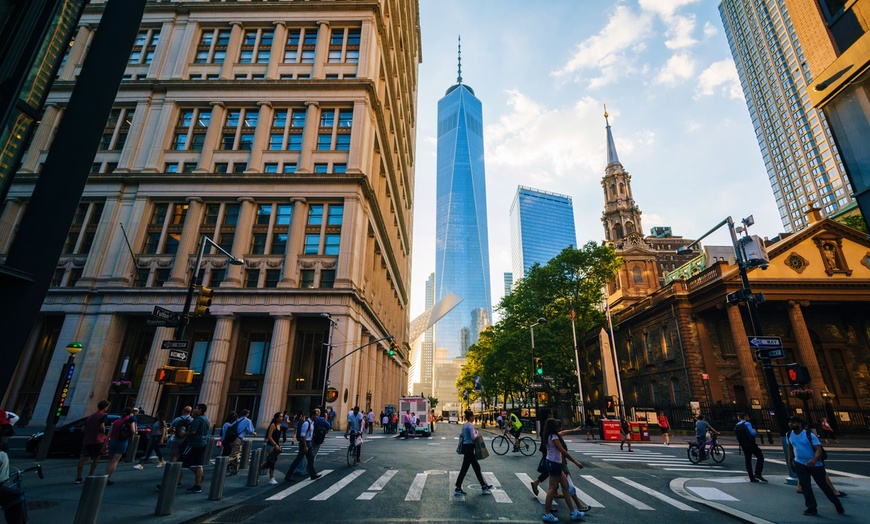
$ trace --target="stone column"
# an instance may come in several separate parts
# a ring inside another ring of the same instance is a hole
[[[728,314],[729,322],[736,349],[739,364],[742,378],[748,397],[762,399],[762,392],[758,377],[757,368],[752,350],[749,348],[748,339],[739,308],[737,305],[725,306]]]
[[[305,102],[306,107],[306,118],[299,160],[297,167],[297,173],[309,173],[313,172],[313,164],[312,159],[313,151],[316,146],[317,135],[319,128],[319,104],[315,101]]]
[[[22,161],[21,172],[28,173],[37,172],[41,153],[48,150],[53,131],[58,124],[61,113],[56,103],[46,104],[40,124],[37,127],[27,152]]]
[[[199,402],[207,404],[209,414],[221,413],[222,404],[226,399],[226,388],[227,366],[235,320],[234,316],[217,316],[215,328],[203,374],[203,379],[199,397]]]
[[[268,101],[257,101],[259,107],[258,118],[258,124],[255,130],[254,139],[246,173],[259,173],[263,171],[261,164],[262,164],[263,153],[268,145],[268,139],[271,127],[272,113],[272,104]]]
[[[376,129],[376,125],[368,116],[370,113],[365,99],[354,100],[351,142],[347,160],[347,172],[352,173],[362,173],[362,165],[371,165],[371,156],[374,150],[373,144],[375,137]],[[379,165],[376,169],[380,169]]]
[[[330,42],[329,21],[317,21],[318,26],[318,31],[313,68],[311,78],[321,80],[325,78],[324,73],[324,67],[327,61]]]
[[[134,154],[134,159],[132,163],[132,169],[144,172],[154,173],[162,170],[162,163],[165,148],[171,147],[170,142],[173,136],[172,132],[163,132],[174,124],[171,120],[175,116],[173,111],[174,105],[172,101],[167,102],[164,93],[157,93],[152,96],[148,114],[143,124],[143,136],[139,144],[140,146]]]
[[[163,340],[172,340],[175,328],[167,327],[156,327],[155,334],[149,352],[143,376],[142,382],[139,386],[139,390],[136,402],[140,405],[145,408],[147,413],[152,414],[156,412],[152,410],[157,400],[159,383],[154,380],[158,369],[168,364],[168,351],[162,349],[161,345]],[[115,408],[114,412],[119,411]]]
[[[90,37],[93,30],[90,24],[83,24],[79,26],[75,39],[75,43],[70,50],[65,63],[58,73],[58,79],[63,80],[73,80],[75,76],[75,71],[78,66],[82,64],[82,59],[86,51],[90,45]]]
[[[217,100],[209,103],[212,107],[210,122],[205,137],[203,148],[201,152],[199,164],[194,173],[208,173],[212,171],[212,161],[215,151],[219,145],[226,109],[225,105]]]
[[[283,267],[283,276],[281,281],[276,285],[280,288],[294,288],[297,286],[296,271],[298,256],[302,248],[307,217],[308,208],[306,199],[298,197],[289,199],[293,206],[290,228]]]
[[[274,413],[286,409],[287,394],[289,379],[289,368],[293,353],[291,332],[292,320],[292,315],[274,315],[274,325],[266,372],[264,379],[259,412],[257,418],[257,428],[264,428],[268,426]]]
[[[133,187],[125,191],[121,198],[121,204],[117,219],[123,223],[129,235],[129,240],[135,251],[139,251],[145,234],[145,228],[143,222],[147,220],[146,215],[152,209],[148,200],[145,196],[137,196],[137,188]],[[119,230],[114,233],[117,239],[111,243],[117,248],[116,255],[112,256],[111,265],[107,264],[105,268],[109,286],[126,286],[130,285],[137,269],[134,259],[127,250],[126,241],[122,239],[122,234]]]
[[[191,255],[197,256],[200,226],[202,219],[202,213],[204,208],[202,199],[198,197],[188,197],[186,200],[188,207],[185,218],[180,241],[173,263],[171,274],[169,279],[163,287],[188,287],[188,280],[189,261]]]
[[[13,233],[15,229],[15,225],[19,223],[25,208],[23,202],[17,198],[11,198],[6,201],[2,209],[2,214],[0,214],[0,253],[8,253],[11,244],[14,237]]]
[[[362,275],[358,274],[363,269],[365,253],[364,249],[368,227],[364,218],[358,195],[354,194],[345,197],[343,201],[343,219],[335,279],[335,287],[351,287],[351,282],[360,282]]]
[[[242,21],[231,21],[230,24],[232,26],[230,38],[227,48],[225,59],[221,69],[220,78],[223,80],[232,80],[234,77],[234,67],[238,60],[244,27]]]
[[[178,21],[175,17],[168,20],[164,20],[160,28],[159,39],[160,40],[149,68],[146,78],[151,79],[159,78],[161,73],[160,68],[168,62],[175,62],[166,60],[166,56],[178,56],[174,54],[169,55],[169,50],[173,49],[177,54],[179,45],[175,31],[175,26]],[[180,21],[181,28],[186,26],[186,21]]]
[[[287,35],[286,23],[283,21],[274,21],[273,24],[275,26],[272,46],[266,74],[266,80],[275,80],[279,78],[278,69],[279,64],[282,63],[284,51],[286,45]]]
[[[824,398],[820,395],[822,391],[827,389],[818,361],[812,341],[803,316],[801,306],[808,307],[810,302],[804,301],[788,300],[788,310],[790,322],[795,336],[798,351],[803,365],[807,367],[809,371],[813,393],[812,402],[820,405],[824,403]]]
[[[131,125],[127,137],[127,141],[119,157],[118,166],[115,171],[117,173],[128,173],[132,168],[135,154],[141,144],[147,140],[143,135],[143,130],[146,123],[146,119],[150,112],[151,99],[148,98],[137,103],[132,115],[127,114],[131,121]]]
[[[239,257],[243,257],[250,248],[250,245],[254,216],[256,209],[255,202],[252,197],[241,197],[237,199],[241,204],[231,253],[235,256]],[[244,266],[234,265],[230,264],[227,269],[226,278],[220,287],[242,287],[242,282]]]

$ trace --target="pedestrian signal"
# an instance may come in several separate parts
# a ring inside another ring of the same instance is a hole
[[[175,369],[163,367],[158,369],[156,373],[155,380],[160,383],[169,383],[173,382]]]
[[[791,385],[796,386],[810,383],[810,378],[808,368],[805,366],[800,365],[796,363],[791,363],[786,366],[788,378]]]

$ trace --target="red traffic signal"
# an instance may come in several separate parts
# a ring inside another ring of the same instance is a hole
[[[805,366],[800,365],[796,363],[786,365],[787,374],[790,384],[796,386],[810,383],[810,378],[808,368]]]

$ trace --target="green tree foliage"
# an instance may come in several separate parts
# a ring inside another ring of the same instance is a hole
[[[431,395],[427,397],[430,405],[430,409],[435,410],[439,402],[438,398]]]
[[[843,217],[837,220],[841,223],[864,233],[868,233],[867,225],[862,215],[859,213],[857,214]]]
[[[497,307],[502,319],[482,333],[478,342],[469,349],[467,361],[457,382],[458,391],[469,390],[469,400],[476,400],[480,394],[473,389],[475,375],[481,377],[487,398],[498,396],[510,397],[514,402],[526,397],[533,377],[533,361],[530,326],[534,325],[535,351],[534,357],[542,357],[544,374],[571,384],[576,382],[571,317],[573,308],[578,340],[582,340],[585,331],[603,321],[603,314],[600,310],[605,283],[614,277],[622,262],[613,248],[590,242],[580,248],[568,247],[545,265],[534,265],[508,296],[504,297]],[[537,318],[547,318],[547,323],[536,324]]]

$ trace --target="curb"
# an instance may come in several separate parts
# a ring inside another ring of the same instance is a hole
[[[676,478],[670,481],[670,487],[671,491],[685,499],[711,508],[744,522],[755,524],[775,524],[775,523],[722,504],[702,499],[690,493],[685,487],[686,482],[698,479],[690,478]]]

